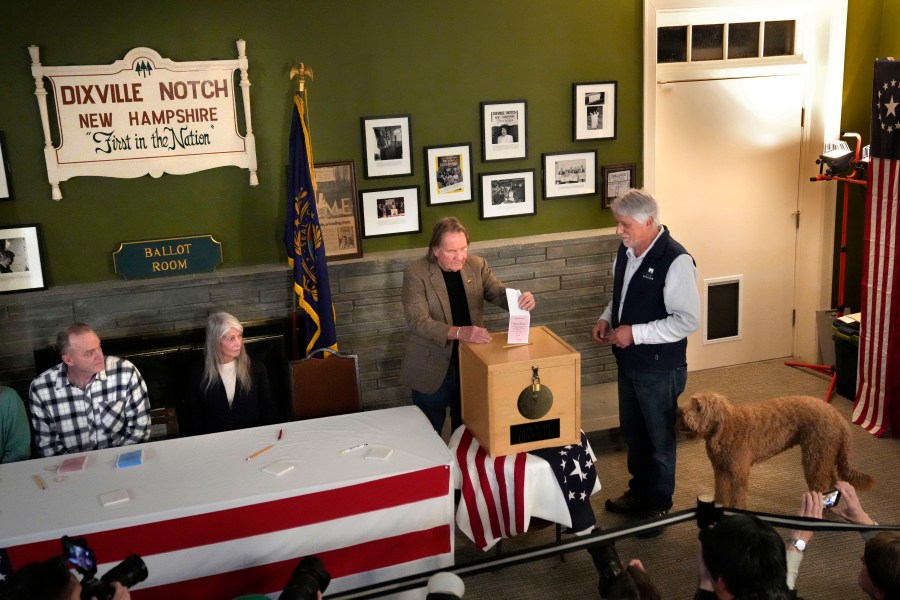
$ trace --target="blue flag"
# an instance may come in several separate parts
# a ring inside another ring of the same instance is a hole
[[[309,136],[305,116],[303,96],[299,92],[295,97],[289,143],[288,181],[284,241],[289,263],[293,268],[293,287],[299,306],[305,314],[305,353],[325,347],[337,350],[334,310],[330,290],[324,244],[316,208],[315,180]]]

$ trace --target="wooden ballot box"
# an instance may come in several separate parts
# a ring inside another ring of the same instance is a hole
[[[484,448],[494,457],[549,447],[580,443],[581,417],[580,394],[580,353],[545,326],[531,327],[528,345],[508,345],[506,332],[493,332],[491,344],[460,343],[459,352],[462,420]]]

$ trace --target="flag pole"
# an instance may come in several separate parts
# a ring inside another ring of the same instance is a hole
[[[302,96],[305,96],[305,92],[306,76],[311,80],[315,77],[312,68],[305,65],[303,62],[295,60],[292,64],[289,73],[289,78],[292,82],[295,77],[298,77],[298,86],[297,93]],[[294,360],[302,358],[298,336],[299,329],[298,326],[297,308],[293,307],[290,315],[291,337],[291,356]],[[305,115],[308,124],[308,106],[304,101]],[[304,322],[303,326],[304,332],[306,328]],[[292,298],[293,296],[293,284],[292,286]]]

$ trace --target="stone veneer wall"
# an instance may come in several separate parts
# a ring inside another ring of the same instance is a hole
[[[291,305],[289,270],[279,264],[248,268],[224,269],[211,274],[179,276],[141,281],[115,281],[52,288],[46,291],[0,295],[0,382],[24,392],[35,373],[33,350],[54,343],[57,332],[72,321],[83,321],[93,326],[102,339],[163,332],[173,333],[205,326],[206,315],[218,309],[232,313],[244,322],[288,317]],[[612,282],[611,266],[619,240],[605,229],[473,243],[469,252],[485,257],[499,278],[509,286],[533,292],[537,301],[531,325],[546,325],[582,354],[582,385],[614,381],[617,367],[609,349],[595,346],[589,336],[590,327],[611,298]],[[407,330],[400,301],[403,271],[408,262],[424,254],[424,249],[374,254],[358,259],[328,263],[340,350],[358,354],[364,408],[371,409],[408,404],[409,390],[399,385],[398,376]],[[484,323],[489,330],[505,329],[505,311],[489,304]]]

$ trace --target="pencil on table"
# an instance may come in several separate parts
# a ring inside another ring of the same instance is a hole
[[[274,447],[274,445],[270,445],[245,458],[245,461],[249,461],[257,457],[270,450]]]

